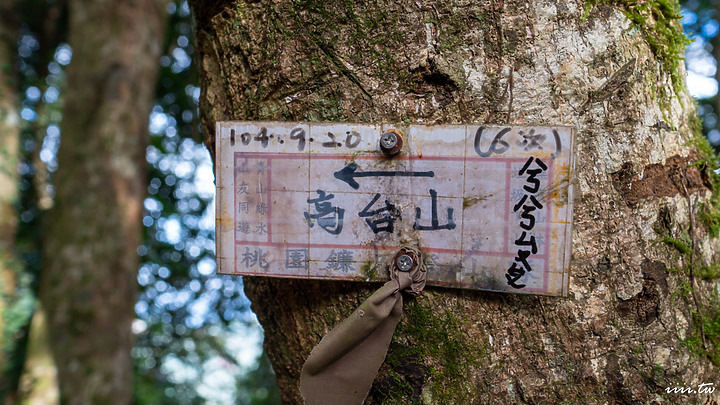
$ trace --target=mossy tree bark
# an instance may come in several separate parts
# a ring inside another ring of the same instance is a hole
[[[73,60],[68,68],[58,161],[59,168],[54,179],[55,193],[54,206],[47,215],[44,263],[40,292],[43,307],[47,315],[51,346],[58,368],[61,404],[132,404],[131,322],[133,318],[137,286],[136,277],[138,265],[137,247],[141,240],[141,218],[146,190],[145,155],[148,121],[153,99],[166,21],[165,1],[110,2],[95,0],[69,0],[69,44],[73,50]]]
[[[213,151],[216,120],[340,121],[382,123],[488,123],[518,125],[568,125],[577,128],[577,174],[570,293],[565,299],[433,288],[405,306],[405,313],[367,403],[555,403],[573,400],[590,403],[649,403],[664,396],[671,402],[703,401],[707,398],[666,393],[664,388],[717,382],[720,375],[712,361],[718,342],[709,326],[714,322],[714,281],[701,280],[696,274],[717,259],[718,245],[698,219],[698,208],[711,198],[713,186],[706,166],[690,164],[698,159],[689,142],[696,132],[692,101],[683,88],[684,69],[678,62],[684,48],[675,12],[663,2],[600,4],[587,11],[585,2],[467,1],[426,2],[277,0],[273,1],[194,0],[202,87],[201,112],[208,145]],[[355,283],[248,278],[243,282],[266,334],[266,346],[286,403],[301,403],[297,380],[305,358],[322,337],[378,286]]]

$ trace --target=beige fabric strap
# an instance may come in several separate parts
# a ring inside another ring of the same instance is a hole
[[[391,267],[391,280],[384,285],[359,306],[357,310],[328,333],[312,351],[307,359],[300,376],[300,389],[306,405],[327,405],[362,404],[385,357],[395,328],[402,314],[402,295],[400,291],[408,289],[418,291],[417,286],[424,283],[425,273],[423,266],[418,266],[413,271],[403,272]]]

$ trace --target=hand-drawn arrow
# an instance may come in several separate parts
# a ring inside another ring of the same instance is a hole
[[[434,171],[418,172],[392,171],[376,171],[356,172],[358,165],[352,162],[340,170],[336,171],[334,175],[336,178],[346,183],[355,189],[359,189],[359,184],[355,181],[354,177],[434,177]]]

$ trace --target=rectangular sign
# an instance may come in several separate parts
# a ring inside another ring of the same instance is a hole
[[[389,279],[384,264],[404,245],[413,244],[421,249],[427,272],[427,285],[564,296],[568,292],[573,200],[573,129],[568,127],[502,127],[471,125],[386,125],[329,123],[255,122],[218,122],[216,135],[217,233],[218,273],[263,276],[376,281]],[[402,150],[390,158],[379,149],[380,137],[391,128],[404,136]]]

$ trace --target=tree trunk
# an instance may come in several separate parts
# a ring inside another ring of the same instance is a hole
[[[15,209],[19,195],[17,166],[19,161],[20,145],[20,134],[17,92],[17,81],[14,75],[15,70],[13,66],[15,58],[15,53],[12,43],[17,33],[8,27],[4,20],[0,20],[4,27],[0,27],[0,291],[12,291],[13,277],[6,274],[9,270],[7,262],[14,254],[14,240],[16,235],[18,216]],[[2,323],[2,310],[0,310],[0,326]],[[0,309],[4,308],[1,300],[0,300]],[[0,7],[0,12],[4,10]]]
[[[61,404],[128,404],[132,402],[131,324],[137,289],[136,276],[138,265],[137,247],[141,241],[141,218],[146,191],[145,152],[148,130],[148,117],[151,109],[164,34],[166,12],[164,0],[121,2],[69,0],[69,43],[73,51],[73,60],[68,69],[58,162],[59,166],[54,183],[56,195],[53,208],[47,215],[46,246],[40,292],[42,304],[47,316],[53,354],[57,363]]]
[[[717,299],[710,298],[715,284],[698,278],[720,250],[696,215],[699,205],[712,196],[707,170],[689,164],[698,159],[688,144],[695,130],[693,104],[683,87],[684,68],[677,62],[685,47],[673,10],[648,3],[639,8],[628,2],[585,8],[585,2],[465,1],[430,2],[277,0],[228,2],[195,0],[202,94],[200,107],[209,150],[214,150],[214,122],[222,120],[333,121],[377,123],[564,125],[576,127],[576,190],[570,292],[566,299],[432,288],[405,306],[405,313],[366,403],[555,403],[572,400],[584,403],[648,403],[661,398],[680,403],[706,400],[711,394],[668,394],[664,388],[717,382],[719,374],[712,362],[718,342],[712,328]],[[304,360],[318,340],[378,287],[374,284],[245,277],[245,288],[266,334],[266,345],[285,403],[301,403],[297,379]]]
[[[4,314],[8,307],[7,298],[14,295],[15,275],[11,268],[14,259],[15,233],[17,229],[17,214],[14,209],[19,195],[17,163],[20,152],[20,119],[17,108],[17,82],[13,74],[15,70],[12,65],[15,57],[11,43],[15,33],[10,30],[0,28],[0,326],[5,325]],[[0,333],[0,366],[4,364],[3,356],[7,343],[5,333]]]
[[[16,208],[19,196],[18,179],[19,179],[17,167],[20,153],[20,129],[19,124],[17,79],[14,75],[15,48],[13,42],[17,40],[18,24],[8,13],[15,11],[16,3],[8,1],[0,5],[0,376],[9,369],[8,354],[14,350],[17,337],[18,322],[9,319],[14,304],[18,297],[16,293],[19,264],[15,253],[15,241],[18,219]],[[0,383],[0,396],[11,387]]]
[[[29,335],[27,354],[20,383],[20,399],[17,403],[24,405],[55,405],[59,403],[59,390],[57,378],[57,366],[50,351],[50,337],[44,312],[42,308],[38,308],[33,315]]]

